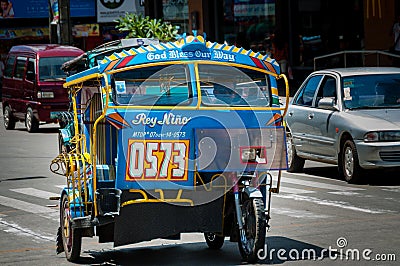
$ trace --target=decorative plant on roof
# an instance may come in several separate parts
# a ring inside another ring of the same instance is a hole
[[[140,14],[128,13],[114,21],[119,24],[115,27],[121,32],[128,32],[127,38],[155,38],[161,41],[174,41],[179,37],[178,32],[178,27],[174,26],[169,23],[165,22],[161,19],[151,19],[148,16],[144,17]]]

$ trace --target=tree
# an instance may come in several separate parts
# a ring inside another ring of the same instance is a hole
[[[155,38],[161,41],[175,41],[178,37],[178,27],[174,26],[167,22],[165,22],[161,19],[151,19],[148,16],[144,17],[140,14],[128,13],[114,21],[119,24],[115,27],[121,32],[128,32],[127,38]]]

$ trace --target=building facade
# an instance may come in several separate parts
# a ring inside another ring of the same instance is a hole
[[[256,51],[271,52],[271,43],[274,37],[287,44],[288,52],[288,61],[300,80],[313,69],[313,57],[345,50],[379,50],[388,51],[394,41],[391,31],[396,18],[400,13],[400,0],[146,0],[146,15],[164,19],[180,26],[185,32],[189,32],[193,29],[207,33],[207,38],[211,40],[241,46]],[[185,10],[179,14],[178,10]]]
[[[0,19],[0,53],[5,54],[12,45],[31,42],[51,42],[51,32],[57,34],[57,23],[64,22],[54,20],[53,3],[62,3],[61,9],[69,5],[71,24],[72,44],[86,50],[90,49],[104,42],[125,37],[115,29],[115,19],[127,12],[135,12],[162,19],[180,27],[180,33],[189,33],[193,30],[206,33],[209,40],[233,44],[264,53],[271,53],[273,38],[279,37],[279,40],[287,44],[289,65],[299,72],[303,70],[309,71],[313,64],[313,57],[343,50],[388,50],[394,41],[390,33],[396,16],[400,14],[400,0],[129,0],[13,0],[9,0],[15,12],[13,17]]]

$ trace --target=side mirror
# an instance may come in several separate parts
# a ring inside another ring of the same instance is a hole
[[[333,110],[336,111],[338,110],[336,106],[336,102],[334,98],[328,97],[324,97],[326,98],[321,98],[318,103],[318,108],[329,110]]]

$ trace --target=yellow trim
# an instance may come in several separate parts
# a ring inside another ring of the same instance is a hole
[[[107,74],[103,73],[104,81],[105,81],[105,85],[102,89],[102,98],[104,93],[105,95],[105,104],[103,104],[103,110],[102,114],[98,117],[94,123],[92,131],[92,158],[91,158],[93,166],[93,191],[96,192],[97,174],[96,168],[97,160],[97,141],[96,137],[97,131],[97,126],[100,121],[103,120],[106,114],[108,108],[109,94],[109,86],[107,78]],[[94,196],[94,212],[96,217],[98,215],[98,211],[96,202],[97,202],[96,196]]]
[[[284,114],[283,112],[282,117],[285,117],[286,114],[288,109],[289,101],[289,85],[288,80],[285,74],[281,74],[278,76],[278,80],[280,78],[284,78],[286,90],[285,91],[286,95],[285,100],[285,107],[280,110],[284,110]]]
[[[195,178],[200,180],[201,184],[205,190],[207,192],[211,192],[213,187],[217,187],[221,188],[223,187],[225,194],[227,191],[227,180],[224,174],[216,174],[212,176],[210,181],[209,184],[210,184],[208,188],[207,186],[203,179],[202,180],[200,173],[196,171],[194,174]],[[223,177],[224,181],[224,186],[215,186],[212,183],[216,177]],[[194,185],[195,188],[198,186]],[[196,185],[196,182],[195,183]]]
[[[164,191],[161,189],[155,189],[155,192],[160,194],[160,199],[149,199],[147,195],[144,191],[140,190],[132,189],[128,192],[135,193],[139,193],[144,197],[141,199],[129,200],[122,203],[120,207],[124,207],[128,205],[143,203],[189,203],[193,208],[194,204],[193,200],[189,199],[183,199],[181,198],[183,190],[181,189],[178,190],[178,193],[175,199],[166,199],[164,196]]]
[[[266,111],[283,110],[286,108],[282,107],[243,107],[215,106],[199,106],[201,107],[193,106],[141,106],[112,106],[112,108],[117,110],[120,109],[138,109],[165,110],[226,110],[224,111],[233,110],[245,110],[262,111]]]
[[[194,68],[196,80],[197,92],[197,100],[196,109],[200,109],[201,107],[202,98],[201,91],[200,81],[198,69],[198,62],[194,63]]]
[[[79,78],[75,79],[71,81],[64,83],[63,86],[65,88],[72,87],[70,86],[76,85],[95,78],[99,78],[103,75],[102,74],[94,73],[96,74],[92,74]]]
[[[182,64],[186,65],[191,64],[199,64],[218,65],[222,65],[226,66],[226,65],[244,68],[264,73],[271,75],[277,78],[279,75],[268,70],[259,68],[258,67],[250,66],[238,63],[226,62],[215,61],[199,60],[196,60],[192,61],[176,61],[160,62],[148,63],[137,65],[130,66],[118,69],[113,69],[105,72],[108,74],[112,74],[129,70],[133,69],[163,65],[169,65]]]
[[[164,110],[168,110],[172,109],[177,110],[268,110],[285,110],[285,108],[281,107],[247,107],[215,106],[201,106],[201,100],[200,83],[198,69],[198,64],[221,65],[226,65],[244,68],[260,72],[273,76],[278,78],[285,75],[279,75],[270,71],[251,66],[244,65],[236,63],[226,62],[209,61],[201,60],[194,61],[182,61],[160,62],[151,63],[140,65],[136,65],[109,71],[105,73],[112,74],[126,71],[139,68],[156,66],[160,65],[189,64],[194,64],[197,85],[198,101],[196,106],[130,106],[126,105],[122,106],[112,106],[113,109],[141,109]],[[273,94],[278,95],[278,91],[275,87],[271,87]],[[288,83],[286,87],[287,95],[287,99],[289,98],[288,89]]]

